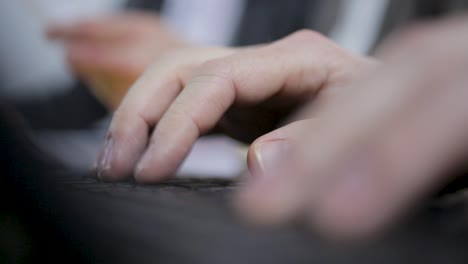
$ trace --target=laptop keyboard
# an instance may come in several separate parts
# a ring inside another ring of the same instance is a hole
[[[235,189],[237,185],[235,181],[226,179],[208,179],[186,178],[178,178],[165,181],[160,183],[148,185],[139,185],[132,181],[112,183],[102,182],[95,178],[90,176],[77,180],[66,181],[66,182],[76,188],[85,189],[98,192],[124,192],[133,191],[154,192],[162,190],[181,191],[213,192],[223,192]]]

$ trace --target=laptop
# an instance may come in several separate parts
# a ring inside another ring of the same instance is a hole
[[[383,237],[367,242],[332,243],[323,239],[305,225],[298,223],[276,228],[262,228],[247,225],[240,220],[230,206],[231,195],[238,187],[238,183],[232,180],[212,179],[176,179],[152,185],[139,185],[131,181],[116,183],[99,182],[92,174],[68,169],[47,155],[32,142],[27,125],[14,109],[0,105],[1,176],[0,186],[0,263],[21,263],[55,261],[66,263],[224,263],[385,263],[468,263],[468,220],[466,196],[462,193],[443,195],[429,202],[406,221]]]

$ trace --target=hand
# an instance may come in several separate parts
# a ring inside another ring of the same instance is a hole
[[[352,55],[321,35],[310,31],[302,31],[269,45],[244,49],[225,57],[226,50],[216,54],[195,51],[185,54],[180,52],[156,62],[132,88],[116,112],[112,121],[104,150],[98,163],[99,176],[106,180],[121,180],[133,174],[138,182],[151,182],[163,180],[171,176],[182,162],[199,136],[213,129],[221,130],[234,137],[249,140],[270,131],[296,107],[316,96],[319,92],[352,80],[365,68],[374,64],[370,60]],[[333,94],[333,89],[328,92],[319,94]]]
[[[301,117],[302,121],[295,122],[263,136],[253,143],[249,155],[250,170],[253,175],[238,196],[237,204],[244,216],[257,223],[269,224],[280,223],[294,219],[304,219],[326,235],[336,238],[359,238],[377,234],[404,214],[409,212],[418,201],[429,196],[453,178],[445,172],[464,158],[468,150],[468,76],[466,72],[468,61],[468,48],[467,19],[456,18],[436,24],[420,25],[391,39],[378,53],[386,64],[365,78],[339,91],[328,104],[318,108],[314,106],[322,99],[317,98]],[[264,76],[256,75],[259,80]]]
[[[150,13],[134,11],[105,17],[87,20],[73,25],[53,25],[49,27],[48,34],[50,38],[64,40],[66,44],[68,61],[71,67],[79,77],[86,81],[94,93],[111,111],[116,109],[129,88],[156,57],[165,52],[188,45],[185,42],[170,32],[158,16]]]

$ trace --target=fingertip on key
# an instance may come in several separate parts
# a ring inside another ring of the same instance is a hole
[[[166,171],[168,166],[158,166],[157,154],[155,150],[154,144],[151,144],[147,149],[138,163],[134,171],[134,177],[137,182],[142,184],[146,184],[158,182],[162,181],[168,178],[170,174]]]

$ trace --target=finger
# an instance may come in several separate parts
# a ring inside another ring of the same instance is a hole
[[[308,197],[304,197],[304,193],[298,192],[299,188],[293,184],[299,181],[291,181],[294,176],[295,171],[280,165],[283,164],[288,164],[299,159],[296,155],[302,143],[300,137],[305,129],[309,129],[314,120],[302,120],[287,125],[271,132],[255,140],[250,146],[247,158],[248,162],[248,166],[251,177],[247,178],[243,188],[236,196],[236,207],[244,218],[252,223],[269,225],[283,223],[297,216],[302,206],[302,202]],[[274,195],[270,192],[275,191]]]
[[[107,142],[98,161],[98,171],[101,178],[107,180],[120,180],[129,177],[132,173],[136,164],[147,145],[150,132],[159,121],[161,117],[178,94],[190,76],[193,65],[198,65],[207,58],[212,58],[232,53],[232,51],[225,49],[215,49],[200,50],[197,52],[184,52],[167,56],[158,60],[158,62],[149,68],[145,74],[135,83],[115,113],[109,129]]]
[[[76,69],[83,69],[89,71],[96,71],[114,74],[121,74],[125,76],[132,75],[137,75],[140,73],[141,69],[133,64],[130,55],[130,59],[125,55],[126,50],[124,47],[118,46],[111,46],[101,43],[97,43],[85,41],[80,41],[78,42],[70,43],[67,47],[67,58],[71,66]]]
[[[235,103],[246,104],[252,104],[264,101],[275,96],[280,96],[286,98],[308,98],[333,76],[330,64],[321,59],[318,52],[312,53],[317,56],[311,61],[299,52],[286,53],[284,49],[290,49],[290,44],[297,48],[309,48],[306,43],[317,43],[327,48],[316,48],[324,53],[329,51],[329,46],[324,44],[322,37],[315,34],[309,35],[302,32],[273,45],[239,53],[229,57],[212,61],[201,67],[159,122],[151,139],[150,146],[138,166],[135,177],[142,182],[156,181],[169,177],[176,170],[190,150],[194,142],[199,136],[215,126],[227,109]],[[338,61],[331,59],[334,63]]]
[[[182,88],[180,84],[182,81],[174,70],[170,71],[161,69],[156,77],[146,75],[133,86],[124,100],[115,113],[109,129],[108,134],[102,155],[99,159],[100,160],[98,172],[98,176],[104,180],[121,180],[131,176],[134,167],[141,154],[146,146],[148,138],[148,134],[163,113]],[[158,88],[153,90],[147,88],[153,88],[153,86]],[[145,91],[148,93],[141,93]]]
[[[116,40],[114,39],[125,37],[127,33],[131,32],[131,25],[127,23],[122,23],[119,18],[121,16],[111,16],[108,17],[84,20],[73,24],[53,24],[48,26],[47,31],[47,36],[52,39],[74,40],[79,39],[98,40],[102,41],[107,40]]]
[[[107,45],[98,44],[98,45],[87,43],[87,42],[81,41],[67,44],[67,57],[68,63],[75,74],[86,82],[93,93],[108,109],[115,110],[118,106],[130,87],[143,70],[138,66],[133,64],[131,60],[125,59],[122,54],[124,54],[119,47],[107,47]]]

